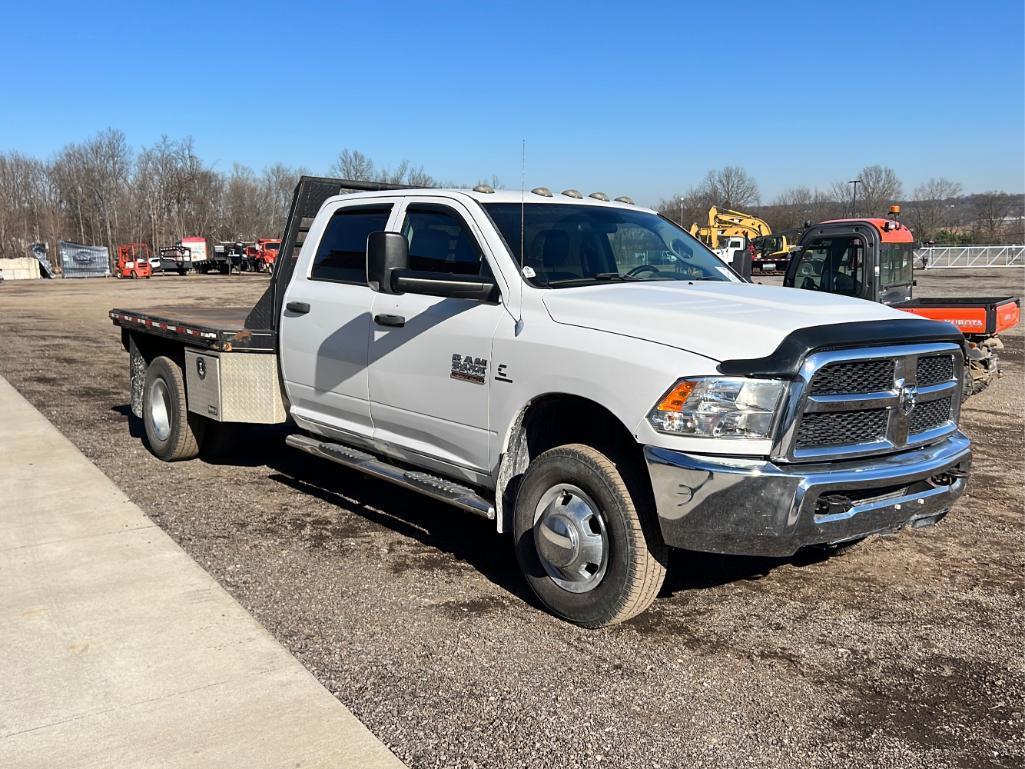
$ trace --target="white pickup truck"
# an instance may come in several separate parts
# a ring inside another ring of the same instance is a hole
[[[964,491],[971,459],[970,442],[958,429],[964,339],[955,328],[862,300],[748,283],[677,225],[629,201],[536,189],[528,193],[419,189],[306,177],[297,186],[272,284],[254,308],[111,309],[130,357],[133,412],[143,419],[149,449],[165,461],[193,458],[226,422],[293,423],[287,444],[323,459],[391,481],[495,521],[498,533],[510,532],[525,579],[544,607],[572,622],[595,628],[628,619],[648,607],[663,583],[668,548],[785,557],[808,545],[838,549],[876,533],[937,523]]]

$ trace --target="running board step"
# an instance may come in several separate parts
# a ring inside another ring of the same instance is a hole
[[[493,520],[495,516],[495,509],[492,503],[473,489],[450,480],[421,471],[407,470],[392,464],[374,455],[343,444],[302,435],[293,434],[286,437],[287,445],[338,464],[416,491],[474,514]]]

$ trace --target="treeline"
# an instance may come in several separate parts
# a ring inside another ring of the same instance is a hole
[[[214,241],[247,241],[279,235],[298,177],[309,170],[275,164],[258,173],[237,163],[227,172],[220,172],[201,161],[190,138],[175,140],[165,137],[151,146],[134,151],[121,131],[109,129],[82,143],[67,145],[50,160],[40,160],[15,152],[0,153],[0,257],[25,256],[31,243],[46,242],[50,255],[56,254],[58,239],[107,246],[113,256],[118,243],[145,242],[155,247],[172,244],[181,237],[199,235]],[[344,150],[327,173],[345,178],[432,186],[435,180],[420,167],[404,162],[394,169],[380,168],[359,151]]]
[[[201,235],[216,239],[253,239],[277,234],[300,170],[277,164],[259,174],[236,164],[228,174],[215,171],[197,156],[191,139],[173,140],[165,137],[152,146],[134,152],[121,131],[108,130],[81,144],[69,144],[47,162],[14,152],[0,154],[0,256],[22,256],[31,242],[46,242],[53,255],[57,239],[108,246],[112,254],[117,243],[146,242],[156,247],[167,245],[184,236]]]
[[[693,223],[706,224],[710,206],[753,214],[765,220],[775,232],[801,229],[806,223],[851,216],[885,216],[893,203],[901,205],[903,218],[920,241],[959,244],[1025,243],[1025,201],[1022,196],[998,191],[964,195],[960,184],[942,177],[934,178],[916,187],[906,196],[902,182],[893,169],[877,165],[864,167],[854,180],[839,181],[824,189],[814,189],[804,186],[788,188],[767,205],[762,204],[757,181],[742,168],[730,166],[708,172],[701,183],[683,193],[659,202],[657,208],[664,215],[689,227]]]
[[[115,248],[118,243],[145,242],[156,248],[193,234],[228,241],[278,236],[298,176],[309,171],[276,163],[258,173],[237,163],[227,172],[213,169],[197,155],[191,138],[176,140],[165,137],[151,146],[133,150],[122,131],[109,129],[86,141],[68,145],[47,161],[12,152],[0,152],[0,257],[24,256],[32,242],[45,242],[53,255],[59,239]],[[762,205],[757,181],[744,169],[732,166],[709,172],[698,185],[656,205],[663,214],[686,225],[705,223],[710,205],[758,214],[779,232],[837,216],[885,214],[890,203],[902,202],[905,218],[920,239],[963,243],[1024,242],[1022,196],[996,192],[964,196],[960,184],[939,177],[915,188],[908,198],[894,169],[871,165],[861,170],[855,203],[853,185],[843,180],[824,190],[796,187],[782,193],[768,205]],[[405,161],[394,168],[382,167],[359,151],[344,149],[326,173],[348,179],[385,181],[420,186],[456,186],[436,180],[421,167]],[[488,182],[500,186],[494,176]]]

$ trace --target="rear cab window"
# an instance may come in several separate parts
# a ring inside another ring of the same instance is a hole
[[[318,280],[366,285],[367,280],[366,265],[366,246],[369,235],[373,232],[385,230],[394,204],[388,203],[369,206],[356,206],[340,208],[332,216],[325,228],[312,263],[309,276],[311,280]]]

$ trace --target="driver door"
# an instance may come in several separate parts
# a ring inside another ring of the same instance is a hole
[[[374,295],[369,356],[369,382],[370,404],[375,440],[388,443],[390,452],[427,466],[440,464],[438,470],[471,479],[491,469],[489,411],[490,384],[492,377],[492,340],[499,321],[509,316],[497,297],[492,301],[414,294],[378,294]],[[448,200],[408,197],[399,213],[400,229],[409,243],[409,267],[414,270],[467,274],[487,274],[491,271],[480,232],[466,211]]]

